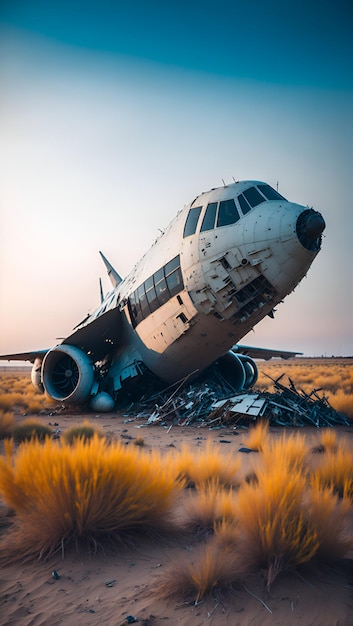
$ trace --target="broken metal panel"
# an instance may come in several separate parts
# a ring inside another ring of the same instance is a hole
[[[352,424],[348,416],[333,409],[325,395],[319,396],[319,389],[315,389],[309,394],[295,388],[294,382],[289,379],[289,387],[280,382],[282,376],[274,381],[274,393],[257,391],[236,393],[214,366],[211,373],[204,381],[197,380],[191,383],[188,378],[181,381],[177,387],[173,386],[162,392],[147,394],[136,403],[131,404],[125,416],[134,415],[136,419],[146,419],[146,425],[159,424],[173,426],[196,425],[200,427],[218,428],[226,425],[243,423],[248,426],[249,420],[266,419],[273,425],[287,426],[300,426],[309,425],[319,427],[329,427]]]
[[[248,393],[244,394],[238,394],[232,397],[227,400],[223,400],[213,403],[212,408],[214,409],[223,406],[226,402],[228,405],[228,410],[234,413],[237,413],[245,416],[260,417],[262,416],[266,407],[266,398],[260,396],[260,395],[252,393]]]

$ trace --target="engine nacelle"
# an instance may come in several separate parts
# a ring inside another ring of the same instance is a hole
[[[42,381],[41,371],[42,367],[42,359],[40,358],[36,358],[33,365],[31,372],[31,381],[33,385],[40,393],[44,393],[44,387]]]
[[[258,376],[258,370],[255,361],[251,358],[245,355],[240,354],[236,354],[230,350],[230,351],[218,360],[217,363],[221,373],[237,392],[248,389],[254,385]]]
[[[94,383],[94,367],[86,353],[74,346],[62,344],[52,349],[45,355],[42,366],[42,382],[45,390],[49,396],[58,401],[66,401],[72,404],[76,404],[81,403],[88,399]]]

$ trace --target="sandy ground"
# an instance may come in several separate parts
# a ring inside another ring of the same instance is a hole
[[[246,585],[220,597],[216,597],[195,605],[172,599],[160,599],[158,592],[158,582],[173,560],[192,560],[200,546],[181,535],[160,542],[138,540],[134,546],[119,548],[116,552],[90,556],[84,551],[78,553],[73,549],[66,551],[64,559],[59,554],[49,561],[5,566],[0,573],[0,626],[15,625],[32,626],[65,624],[79,626],[106,624],[110,626],[136,622],[142,626],[198,626],[202,624],[213,626],[307,625],[324,626],[353,626],[353,550],[345,559],[330,566],[307,566],[298,573],[289,573],[278,578],[269,593],[265,588],[263,577],[260,573],[246,581]],[[235,454],[241,454],[245,472],[251,465],[254,454],[242,454],[239,450],[245,442],[246,432],[240,428],[215,429],[173,426],[170,430],[159,425],[144,427],[145,422],[113,414],[102,416],[87,416],[91,422],[101,427],[108,436],[120,438],[131,446],[134,438],[143,436],[146,449],[159,448],[167,455],[185,442],[196,448],[204,447],[208,438],[212,439],[215,445],[233,449]],[[41,417],[43,423],[55,425],[60,435],[73,424],[81,423],[85,416],[56,415],[52,417]],[[353,426],[336,428],[339,437],[349,438],[353,446]],[[318,433],[315,429],[303,428],[299,431],[309,439],[310,444],[315,445]],[[279,428],[271,428],[270,432],[274,438],[284,431]],[[7,508],[0,504],[0,516],[6,521]],[[60,577],[56,580],[52,575],[55,569]],[[6,527],[0,528],[0,533],[6,532]]]

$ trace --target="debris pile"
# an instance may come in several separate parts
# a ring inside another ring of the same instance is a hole
[[[309,425],[317,427],[328,427],[351,424],[348,416],[333,409],[325,395],[319,395],[320,389],[314,389],[308,394],[302,390],[298,391],[290,377],[288,387],[280,382],[284,373],[276,380],[267,375],[273,382],[274,392],[253,391],[237,393],[216,369],[211,376],[204,380],[191,383],[186,379],[177,386],[154,394],[148,393],[137,402],[133,402],[124,412],[124,416],[147,420],[145,426],[154,424],[183,426],[192,425],[212,428],[240,424],[248,425],[249,421],[264,418],[274,425],[287,426],[300,426]]]

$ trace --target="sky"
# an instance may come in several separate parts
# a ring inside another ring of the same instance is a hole
[[[320,1],[200,0],[138,0],[127,2],[108,0],[0,0],[0,355],[52,347],[99,304],[99,276],[107,292],[111,287],[98,253],[101,249],[120,274],[125,276],[180,209],[202,192],[234,179],[261,179],[276,187],[288,199],[321,211],[327,224],[321,251],[305,278],[277,309],[275,320],[266,318],[241,342],[264,347],[297,350],[309,356],[352,355],[353,265],[352,171],[353,167],[353,42],[351,35],[353,8],[350,0]]]

